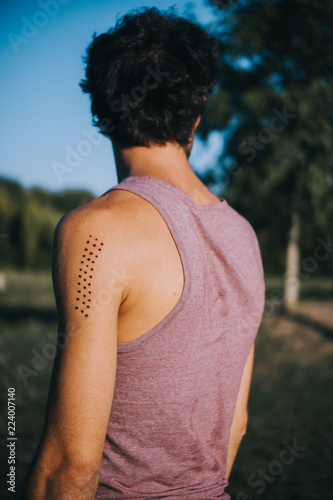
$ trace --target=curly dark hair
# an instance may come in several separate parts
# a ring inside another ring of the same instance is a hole
[[[175,142],[184,147],[189,143],[193,126],[198,116],[203,113],[205,105],[204,96],[210,96],[218,80],[220,71],[219,41],[199,26],[171,12],[160,10],[154,7],[144,7],[132,10],[117,21],[115,27],[98,36],[94,33],[92,41],[88,47],[83,60],[86,64],[85,77],[80,83],[82,90],[90,95],[93,124],[99,128],[100,132],[124,147],[137,146],[164,145],[168,142]]]

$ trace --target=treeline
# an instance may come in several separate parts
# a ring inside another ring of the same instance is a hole
[[[93,198],[90,193],[81,191],[66,191],[59,193],[55,193],[38,188],[25,189],[18,183],[8,179],[0,178],[0,256],[1,268],[36,269],[50,269],[51,265],[53,238],[55,228],[60,218],[67,212]]]

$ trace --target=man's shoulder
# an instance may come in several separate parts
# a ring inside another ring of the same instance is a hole
[[[138,206],[137,197],[130,196],[128,191],[120,190],[111,190],[73,209],[62,216],[57,225],[56,232],[69,233],[73,231],[84,230],[85,227],[94,227],[97,229],[111,230],[121,229],[123,223],[130,225]]]
[[[257,240],[256,234],[251,224],[248,219],[229,204],[228,203],[230,221],[232,225],[230,227],[233,232],[239,230],[239,233],[247,237],[252,240]]]
[[[68,290],[72,288],[77,278],[73,273],[73,269],[77,269],[91,273],[95,283],[100,289],[104,289],[112,277],[119,273],[125,272],[126,276],[135,277],[141,258],[145,251],[147,239],[141,233],[138,222],[138,211],[129,196],[121,194],[120,190],[92,200],[66,213],[59,221],[55,231],[53,250],[53,274],[56,288],[60,287],[59,283]],[[124,297],[128,294],[131,282],[127,280],[124,286]]]
[[[119,259],[128,259],[128,255],[132,258],[142,255],[148,248],[154,222],[151,210],[143,199],[126,190],[111,190],[96,198],[72,210],[64,215],[58,223],[55,232],[54,245],[55,251],[59,247],[66,247],[69,251],[74,250],[78,243],[85,240],[87,235],[96,234],[103,238],[112,255],[118,255]]]

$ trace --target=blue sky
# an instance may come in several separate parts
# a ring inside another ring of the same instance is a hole
[[[96,197],[117,183],[116,173],[110,140],[97,135],[97,129],[91,126],[90,104],[88,96],[83,94],[78,84],[85,72],[82,58],[94,32],[101,33],[114,25],[117,18],[133,8],[153,5],[164,10],[175,4],[178,15],[184,15],[187,1],[157,0],[153,2],[130,0],[116,1],[98,0],[94,1],[78,0],[27,0],[9,2],[0,8],[0,47],[2,95],[0,102],[2,125],[0,175],[17,180],[26,187],[39,186],[54,191],[65,189],[89,189]],[[202,171],[215,163],[222,149],[223,141],[220,134],[212,133],[206,146],[197,138],[189,161],[195,170]],[[214,19],[212,10],[199,0],[191,2],[199,23],[206,24]],[[59,163],[68,167],[65,156],[72,150],[83,152],[76,159],[76,166],[60,173]],[[87,135],[93,132],[93,141],[88,141],[89,148],[84,149],[83,141],[87,144]]]

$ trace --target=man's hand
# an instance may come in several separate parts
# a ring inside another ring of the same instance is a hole
[[[46,418],[42,439],[33,463],[32,469],[27,482],[25,500],[77,499],[90,500],[95,497],[105,438],[110,413],[115,381],[117,350],[117,320],[119,307],[127,294],[127,284],[115,279],[125,269],[126,255],[124,237],[116,214],[106,210],[91,210],[83,206],[66,215],[59,223],[55,233],[53,261],[53,282],[59,318],[58,352],[55,360],[49,394]]]

